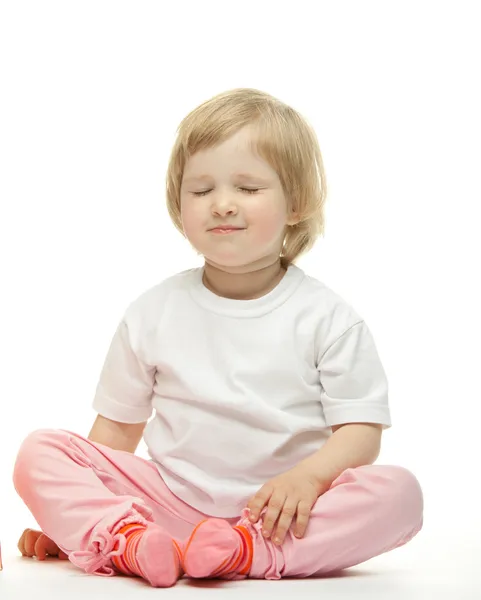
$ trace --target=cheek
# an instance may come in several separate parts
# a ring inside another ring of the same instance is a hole
[[[202,218],[199,211],[197,207],[188,202],[181,203],[181,218],[184,231],[187,237],[195,236],[198,232],[201,227],[202,222]]]
[[[256,239],[259,243],[266,243],[271,242],[282,235],[285,226],[286,220],[285,214],[279,210],[279,206],[273,206],[268,203],[259,205],[255,210],[251,211],[250,218],[251,222]]]

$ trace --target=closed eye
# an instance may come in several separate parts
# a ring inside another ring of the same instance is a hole
[[[258,192],[260,188],[239,188],[239,190],[246,192],[249,194],[253,194]],[[203,191],[197,192],[191,192],[196,196],[204,196],[212,190],[207,190]]]

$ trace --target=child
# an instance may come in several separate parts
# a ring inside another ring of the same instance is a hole
[[[220,95],[199,106],[181,122],[168,169],[166,202],[174,224],[205,259],[203,267],[176,274],[142,295],[129,306],[112,340],[93,403],[98,415],[88,439],[69,431],[39,430],[28,436],[19,452],[14,471],[14,486],[45,533],[25,531],[19,549],[28,556],[64,553],[74,565],[97,575],[127,574],[142,577],[155,587],[170,587],[182,576],[223,579],[301,577],[324,574],[352,566],[407,543],[422,528],[423,498],[416,477],[402,467],[373,465],[379,454],[382,431],[391,426],[386,378],[369,328],[351,307],[325,285],[293,264],[322,234],[326,186],[322,159],[315,133],[295,110],[269,95],[252,89],[238,89]],[[142,434],[149,449],[150,462],[133,454]]]

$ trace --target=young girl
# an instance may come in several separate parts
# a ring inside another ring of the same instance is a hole
[[[273,579],[319,575],[353,566],[409,542],[422,527],[423,497],[416,478],[402,467],[373,465],[379,454],[382,431],[391,426],[387,382],[370,330],[354,310],[334,292],[294,264],[322,232],[326,187],[322,159],[315,133],[295,110],[269,95],[252,89],[238,89],[220,95],[199,106],[181,122],[167,173],[167,203],[172,222],[205,259],[203,267],[179,273],[146,292],[129,306],[112,340],[93,403],[98,415],[88,439],[69,431],[41,430],[30,434],[20,448],[14,471],[14,485],[44,533],[26,530],[18,545],[23,554],[44,559],[46,554],[67,556],[74,565],[96,575],[124,574],[143,577],[153,586],[168,587],[181,577],[234,579],[247,577]],[[142,435],[149,449],[150,461],[133,455]]]

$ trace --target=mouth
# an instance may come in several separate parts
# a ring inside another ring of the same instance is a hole
[[[230,234],[245,230],[243,229],[245,228],[229,227],[218,227],[208,230],[213,233],[220,234]]]

